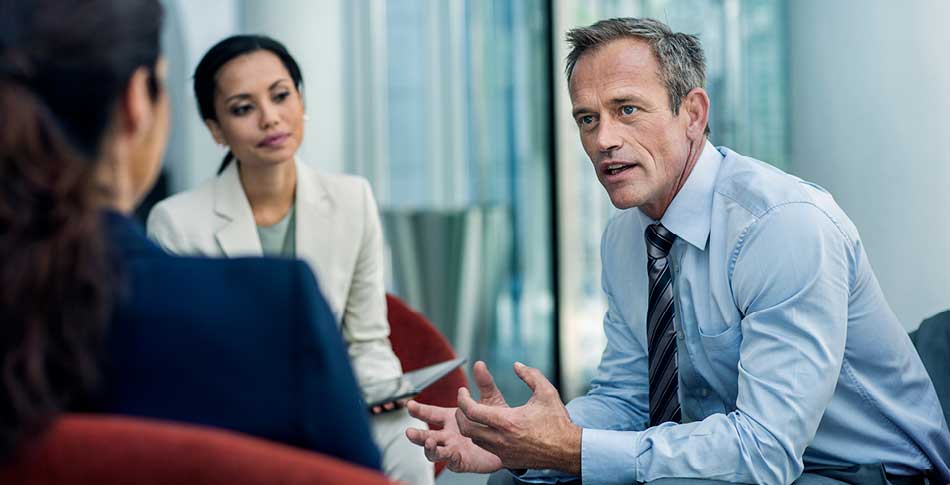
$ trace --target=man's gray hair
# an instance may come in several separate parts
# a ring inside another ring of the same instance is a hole
[[[576,63],[580,57],[615,40],[627,38],[639,39],[650,45],[659,65],[659,77],[666,87],[672,112],[677,115],[683,98],[694,88],[705,88],[705,57],[699,40],[696,36],[682,33],[675,33],[665,24],[657,20],[646,18],[616,18],[599,21],[588,27],[574,28],[567,33],[566,38],[571,50],[566,59],[567,63],[565,72],[569,83]]]

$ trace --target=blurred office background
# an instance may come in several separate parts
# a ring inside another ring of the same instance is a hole
[[[189,78],[202,53],[226,35],[243,32],[267,33],[286,43],[303,67],[308,120],[301,159],[326,171],[356,173],[370,179],[380,205],[388,244],[390,290],[430,317],[464,357],[487,360],[509,400],[520,404],[530,395],[508,367],[516,360],[538,367],[559,384],[566,400],[583,392],[603,347],[601,320],[605,306],[600,290],[599,237],[613,210],[578,142],[563,74],[566,29],[614,16],[651,16],[701,37],[707,54],[713,144],[730,146],[828,188],[856,223],[891,307],[910,331],[924,318],[950,307],[950,153],[943,142],[950,134],[950,32],[942,25],[950,15],[950,3],[937,0],[902,2],[879,0],[388,0],[165,0],[169,15],[165,39],[174,112],[172,138],[166,159],[164,189],[174,194],[212,176],[223,153],[214,145],[197,114]]]

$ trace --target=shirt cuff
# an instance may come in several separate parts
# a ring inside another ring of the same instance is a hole
[[[582,477],[584,485],[592,485],[614,483],[636,483],[638,474],[638,457],[642,432],[636,431],[624,431],[589,429],[582,429],[581,463]]]

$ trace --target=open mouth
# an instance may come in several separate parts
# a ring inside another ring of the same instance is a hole
[[[634,165],[630,164],[615,163],[608,165],[604,168],[604,173],[610,176],[618,174],[634,167]]]

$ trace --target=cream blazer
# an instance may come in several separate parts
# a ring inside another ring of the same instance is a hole
[[[383,239],[377,206],[367,180],[356,176],[324,174],[296,160],[297,178],[296,197],[296,256],[309,264],[317,276],[319,285],[342,330],[354,371],[361,385],[377,380],[399,376],[403,371],[388,339],[390,328],[387,320],[383,271]],[[234,257],[263,255],[251,208],[239,179],[238,163],[231,163],[224,172],[194,189],[165,199],[154,207],[148,217],[147,228],[149,236],[167,251],[178,254]]]

